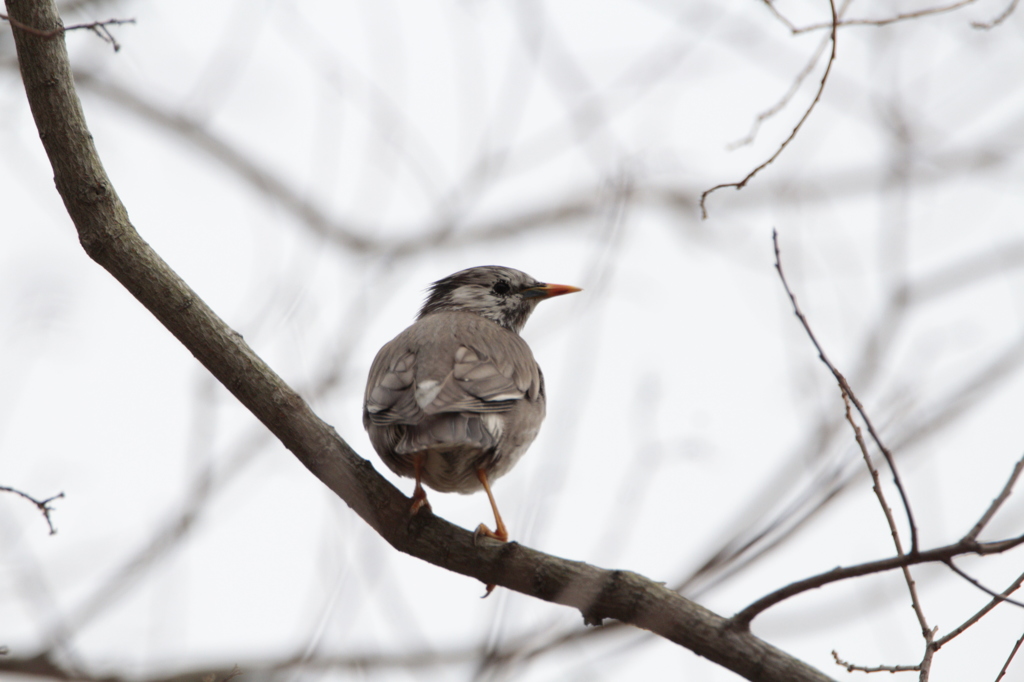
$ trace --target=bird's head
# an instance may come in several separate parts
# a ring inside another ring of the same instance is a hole
[[[500,266],[482,266],[463,270],[437,281],[431,285],[427,299],[421,309],[417,319],[442,311],[467,311],[483,316],[516,333],[520,331],[539,302],[555,296],[580,291],[577,287],[539,282],[522,271]]]

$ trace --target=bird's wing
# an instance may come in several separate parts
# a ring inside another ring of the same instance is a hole
[[[536,400],[542,389],[540,371],[527,344],[517,335],[475,315],[450,313],[430,316],[419,321],[383,348],[374,361],[367,386],[365,407],[370,420],[377,424],[396,423],[417,424],[427,415],[449,412],[498,413],[510,410],[516,400]]]
[[[413,388],[416,353],[396,346],[397,338],[382,348],[376,357],[371,368],[364,397],[364,410],[374,423],[415,423],[422,417],[422,412],[415,399]]]

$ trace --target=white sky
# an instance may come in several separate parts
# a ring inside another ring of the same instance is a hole
[[[105,3],[65,22],[133,16],[137,25],[112,28],[123,48],[116,53],[86,30],[67,36],[88,121],[114,185],[142,236],[363,455],[410,493],[375,457],[359,422],[363,383],[375,350],[412,321],[428,283],[467,266],[498,263],[586,291],[542,305],[523,331],[548,378],[548,419],[527,457],[494,489],[514,539],[548,552],[677,584],[737,532],[751,533],[828,471],[863,472],[847,427],[818,446],[822,426],[842,416],[839,393],[792,314],[773,267],[770,230],[778,229],[789,280],[829,356],[846,373],[900,461],[924,547],[954,542],[973,525],[1024,451],[1022,149],[1024,141],[1024,14],[988,32],[971,28],[1006,8],[996,1],[886,27],[850,26],[839,31],[837,59],[820,103],[790,147],[743,190],[723,189],[709,197],[710,219],[701,222],[695,200],[715,183],[736,181],[773,153],[812,100],[825,65],[819,61],[788,107],[764,124],[752,146],[728,150],[786,92],[825,34],[793,35],[759,2],[195,2]],[[8,27],[0,36],[0,345],[0,483],[43,497],[59,492],[53,537],[30,504],[0,495],[0,642],[20,657],[54,646],[65,662],[93,672],[136,676],[288,658],[431,652],[459,660],[423,670],[395,668],[288,673],[288,679],[736,679],[685,650],[632,631],[581,639],[497,670],[479,667],[474,647],[538,646],[583,628],[580,614],[501,590],[481,602],[482,585],[394,552],[267,435],[157,322],[83,253],[57,195],[17,77]],[[755,633],[839,679],[830,651],[861,665],[912,664],[921,658],[921,640],[904,585],[895,573],[830,586],[784,603],[754,621]],[[888,531],[866,478],[860,475],[840,497],[758,562],[696,596],[724,616],[796,578],[894,553]],[[387,244],[452,226],[449,245],[398,257],[355,251],[323,237],[312,222],[172,122],[184,122],[240,153],[330,224]],[[1024,625],[1024,609],[1004,605],[936,655],[932,680],[994,679]],[[987,601],[987,596],[939,566],[915,569],[929,621],[944,635]],[[472,240],[481,229],[565,205],[584,206],[586,214],[506,238]],[[430,494],[434,512],[469,529],[490,518],[486,497]],[[196,521],[171,549],[129,576],[120,572],[200,498]],[[1018,555],[957,562],[999,591],[1023,571]],[[1019,535],[1024,504],[1012,497],[983,538]],[[827,2],[778,2],[778,9],[800,25],[828,20]],[[853,2],[848,17],[881,17],[929,4]],[[898,319],[883,317],[891,294],[909,280],[918,297]],[[965,285],[948,270],[989,255]],[[976,394],[966,390],[1002,355],[1008,356]],[[860,367],[873,333],[882,345],[876,364]],[[172,120],[140,114],[140,101]]]

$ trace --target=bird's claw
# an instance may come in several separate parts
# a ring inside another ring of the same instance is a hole
[[[491,531],[485,524],[481,523],[474,532],[474,544],[479,544],[479,539],[482,537],[487,537],[492,538],[504,543],[508,541],[508,533],[504,528],[500,528],[496,531]]]
[[[432,511],[432,509],[427,498],[425,490],[420,486],[417,480],[417,485],[411,498],[412,502],[410,509],[410,515],[415,516],[420,510],[424,508],[428,511]]]
[[[421,509],[425,509],[428,511],[432,511],[431,506],[425,497],[418,499],[414,497],[410,510],[410,515],[415,516]]]

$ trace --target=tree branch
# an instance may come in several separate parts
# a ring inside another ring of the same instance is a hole
[[[8,21],[15,28],[45,39],[51,39],[68,31],[85,29],[90,30],[103,40],[112,46],[115,52],[120,50],[121,46],[110,31],[108,27],[135,23],[135,19],[113,19],[77,24],[66,27],[62,26],[49,30],[42,30],[23,23],[7,15],[0,13],[0,20]]]
[[[873,423],[845,377],[828,358],[813,332],[806,317],[800,308],[785,276],[782,266],[777,231],[773,230],[773,241],[775,256],[775,266],[795,314],[818,353],[819,358],[826,366],[836,379],[842,394],[849,397],[866,426],[873,440],[885,458],[902,501],[910,530],[911,538],[910,554],[915,554],[919,549],[917,529],[909,500],[896,467],[893,455],[883,442],[874,427]]]
[[[795,137],[819,101],[823,92],[836,57],[836,40],[837,26],[839,21],[834,0],[829,0],[831,15],[831,52],[825,70],[814,98],[789,135],[769,158],[753,169],[741,181],[720,184],[705,190],[701,195],[699,203],[703,220],[707,218],[706,201],[707,197],[716,190],[729,187],[733,187],[738,190],[743,188],[758,173],[776,160]]]
[[[18,489],[6,486],[0,486],[0,491],[9,492],[16,494],[29,501],[37,507],[43,515],[49,527],[49,534],[54,535],[57,531],[52,522],[51,513],[55,510],[50,505],[54,500],[64,498],[64,493],[62,492],[45,499],[39,500]]]
[[[547,555],[517,544],[484,540],[475,545],[472,533],[425,512],[409,517],[409,500],[379,474],[309,408],[308,404],[265,364],[242,339],[213,312],[136,232],[98,157],[74,88],[65,42],[15,30],[14,36],[27,97],[43,144],[54,171],[56,185],[88,255],[106,269],[186,346],[194,356],[308,468],[396,549],[449,570],[545,600],[579,609],[587,624],[598,625],[609,617],[653,631],[751,680],[828,680],[824,674],[744,631],[728,627],[728,621],[660,584],[631,572],[604,569]],[[43,31],[57,31],[62,23],[52,0],[5,0],[9,15],[22,24]]]
[[[946,563],[950,558],[966,554],[975,554],[981,556],[1001,553],[1024,544],[1024,535],[1007,540],[985,543],[978,543],[963,539],[955,543],[919,552],[913,555],[906,554],[844,567],[838,567],[831,570],[790,584],[757,600],[733,616],[731,620],[734,627],[745,628],[759,614],[774,605],[792,596],[838,581],[901,568],[918,564],[938,562]]]

